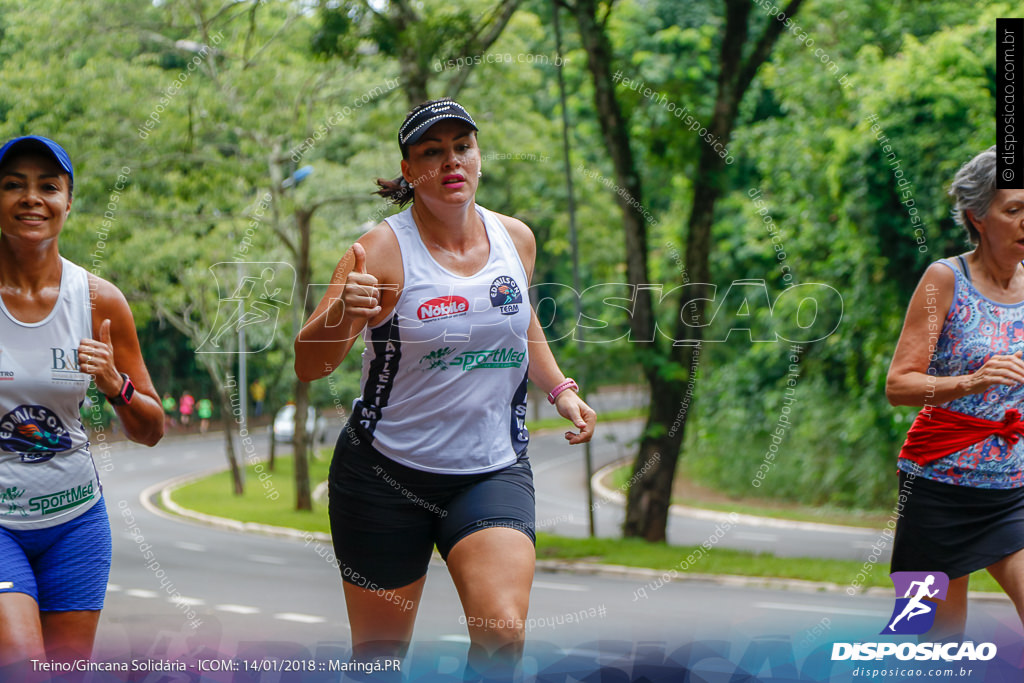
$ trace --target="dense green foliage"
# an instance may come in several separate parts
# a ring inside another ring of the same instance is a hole
[[[915,410],[891,408],[884,397],[885,378],[909,296],[930,261],[969,249],[964,235],[949,216],[948,185],[959,165],[994,142],[994,19],[1010,9],[996,4],[984,11],[964,12],[959,3],[927,3],[932,11],[916,16],[881,9],[878,15],[859,12],[856,4],[822,2],[813,4],[800,21],[848,76],[852,86],[843,89],[809,50],[794,40],[784,41],[772,63],[763,70],[758,107],[733,144],[744,164],[744,182],[729,196],[717,226],[715,279],[766,278],[773,296],[785,287],[779,265],[788,264],[796,282],[825,282],[842,294],[842,321],[835,334],[804,347],[790,429],[781,421],[790,354],[784,344],[711,344],[699,386],[697,429],[690,434],[691,469],[706,481],[740,495],[758,494],[815,503],[828,502],[857,508],[892,505],[894,461]],[[759,188],[784,244],[785,261],[774,258],[769,232],[749,193]],[[782,425],[784,437],[774,461],[769,456],[770,435]],[[751,489],[751,480],[763,462],[771,468],[759,488]]]

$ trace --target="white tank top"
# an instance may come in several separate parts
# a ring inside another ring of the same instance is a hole
[[[391,319],[365,331],[361,386],[363,395],[354,402],[354,419],[373,437],[373,446],[387,457],[412,468],[439,473],[465,474],[491,471],[510,465],[527,446],[528,433],[525,427],[528,357],[527,332],[531,317],[527,276],[512,239],[498,217],[482,207],[475,206],[485,226],[490,245],[488,261],[475,275],[464,277],[446,270],[433,259],[421,238],[409,208],[386,220],[399,241],[405,282]]]
[[[90,376],[78,371],[77,349],[82,338],[92,338],[92,320],[87,271],[63,258],[60,291],[54,308],[41,322],[27,323],[16,320],[0,301],[0,526],[23,529],[47,528],[68,521],[87,511],[100,498],[100,485],[79,411],[90,382]]]

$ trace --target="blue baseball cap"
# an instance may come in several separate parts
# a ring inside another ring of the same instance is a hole
[[[74,177],[72,164],[69,155],[58,143],[45,137],[32,135],[11,139],[0,148],[0,166],[2,166],[9,152],[19,146],[34,147],[39,151],[48,152],[56,162],[69,176],[71,190],[73,190]]]

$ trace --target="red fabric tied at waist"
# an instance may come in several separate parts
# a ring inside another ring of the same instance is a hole
[[[986,420],[939,407],[924,408],[917,416],[909,431],[899,457],[909,459],[922,466],[978,443],[992,436],[999,436],[1009,444],[1015,444],[1024,432],[1024,422],[1018,409],[1007,409],[1002,421]]]

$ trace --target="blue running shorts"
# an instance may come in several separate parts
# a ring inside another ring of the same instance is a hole
[[[72,520],[50,528],[27,530],[16,530],[0,527],[0,593],[16,592],[30,595],[37,601],[40,611],[93,611],[102,609],[111,565],[111,532],[104,500],[102,496],[89,510]]]

